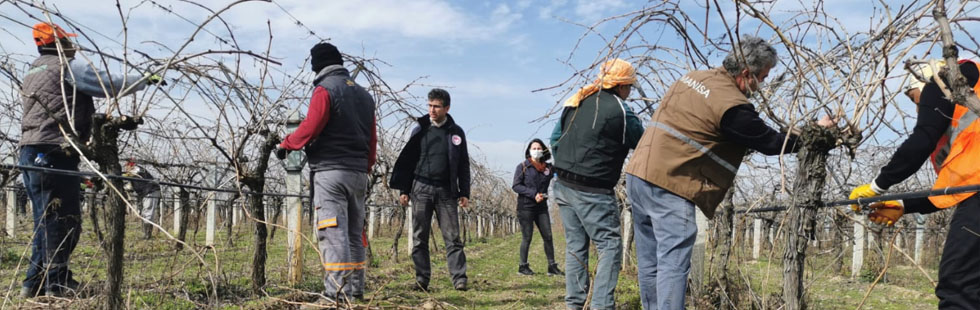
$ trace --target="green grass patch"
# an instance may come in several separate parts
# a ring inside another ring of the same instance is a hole
[[[123,298],[132,309],[296,309],[298,303],[316,301],[315,293],[323,290],[322,277],[317,250],[305,240],[303,256],[304,272],[299,283],[291,285],[286,282],[286,233],[280,228],[269,241],[266,271],[267,284],[261,294],[252,293],[250,276],[253,251],[251,225],[235,226],[230,237],[223,228],[217,231],[215,248],[204,247],[204,223],[195,234],[193,225],[188,231],[188,245],[178,252],[173,242],[157,233],[152,240],[143,240],[139,225],[133,221],[127,228]],[[413,291],[414,273],[405,235],[398,242],[397,262],[392,252],[392,226],[378,229],[386,237],[375,238],[371,243],[373,254],[367,273],[367,304],[388,308],[400,306],[471,309],[564,309],[565,282],[563,276],[546,276],[547,262],[540,237],[537,233],[532,241],[529,262],[536,275],[524,276],[518,274],[520,234],[487,238],[472,237],[465,246],[470,290],[462,292],[453,289],[446,264],[444,244],[436,229],[436,243],[431,243],[432,275],[429,292]],[[808,302],[812,309],[853,309],[860,301],[878,272],[870,271],[858,278],[831,274],[829,266],[829,254],[814,254],[807,261]],[[885,280],[878,284],[865,304],[864,309],[936,308],[937,303],[931,283],[917,268],[894,263]],[[81,241],[72,258],[72,269],[88,294],[69,303],[54,304],[78,310],[101,306],[99,293],[105,282],[106,257],[87,221]],[[775,253],[771,262],[766,259],[752,261],[740,256],[737,249],[729,266],[729,274],[739,279],[740,289],[749,291],[761,299],[778,300],[782,281],[781,253]],[[37,306],[37,301],[28,302],[16,297],[25,269],[21,254],[26,252],[30,235],[23,232],[3,240],[0,251],[0,283],[10,297],[5,303],[16,308]],[[641,309],[635,266],[623,266],[616,291],[617,309]],[[564,239],[561,226],[554,229],[556,260],[565,270]],[[590,269],[594,268],[598,254],[590,253]],[[760,305],[749,302],[739,308],[754,308]],[[933,279],[937,276],[934,269],[927,269]],[[304,234],[309,238],[311,230],[304,227]]]

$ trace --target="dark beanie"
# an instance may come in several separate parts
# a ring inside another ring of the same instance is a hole
[[[343,60],[341,54],[335,46],[329,43],[319,43],[310,49],[311,57],[311,62],[313,72],[318,72],[325,67],[332,65],[343,65]]]

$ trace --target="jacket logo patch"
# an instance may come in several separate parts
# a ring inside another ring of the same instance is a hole
[[[355,86],[355,82],[352,82],[354,81],[347,79],[349,80],[344,81],[346,82],[346,85],[351,86]]]
[[[30,69],[26,75],[29,75],[43,71],[47,69],[47,65],[40,65],[42,66],[35,67]]]
[[[699,81],[694,80],[687,76],[683,76],[680,81],[688,86],[693,90],[704,96],[707,99],[710,93],[710,89],[705,86],[704,84]]]
[[[459,146],[462,142],[462,138],[458,135],[453,135],[452,137],[452,141],[453,145]]]

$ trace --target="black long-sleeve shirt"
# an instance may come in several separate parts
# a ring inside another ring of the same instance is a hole
[[[151,193],[155,192],[159,192],[161,189],[160,185],[150,173],[146,171],[141,169],[138,173],[138,177],[143,179],[146,181],[131,181],[135,192],[141,196],[145,196]]]
[[[777,155],[783,153],[792,153],[798,151],[797,139],[797,135],[790,135],[789,141],[785,141],[787,133],[777,131],[766,125],[752,105],[748,104],[744,104],[731,107],[723,114],[720,125],[723,136],[728,140],[760,152],[766,155]],[[785,152],[783,150],[784,141],[787,142]]]
[[[917,116],[917,120],[912,133],[898,148],[888,163],[881,170],[874,182],[880,188],[887,189],[893,185],[903,181],[918,171],[935,149],[940,139],[949,128],[955,107],[953,103],[946,99],[939,86],[932,82],[925,85],[921,93]],[[904,200],[906,213],[931,213],[939,210],[926,198],[917,198]],[[969,85],[975,85],[980,75],[975,64],[970,62],[965,62],[959,66],[961,72],[966,78]]]

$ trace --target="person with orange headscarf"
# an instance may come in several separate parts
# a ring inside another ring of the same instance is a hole
[[[629,150],[635,147],[643,132],[642,124],[625,101],[628,97],[636,80],[635,68],[628,62],[620,59],[612,59],[602,64],[598,77],[593,83],[581,89],[565,102],[563,112],[552,134],[551,141],[554,158],[554,170],[559,178],[553,188],[553,198],[559,207],[566,238],[566,304],[569,309],[583,309],[591,282],[592,292],[591,309],[611,309],[615,307],[614,291],[621,267],[622,243],[620,231],[619,206],[613,188],[619,181],[622,167]],[[599,255],[594,282],[589,279],[588,257],[590,241],[595,244]]]

